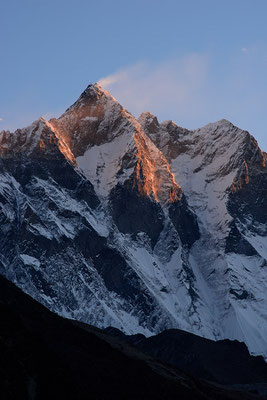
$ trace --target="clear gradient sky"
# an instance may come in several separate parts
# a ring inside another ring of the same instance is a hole
[[[267,0],[130,0],[74,0],[0,0],[0,129],[13,129],[27,125],[40,116],[47,118],[58,115],[74,102],[89,83],[99,81],[135,116],[146,109],[158,115],[159,120],[172,119],[180,125],[191,129],[225,118],[254,135],[263,149],[267,150]]]

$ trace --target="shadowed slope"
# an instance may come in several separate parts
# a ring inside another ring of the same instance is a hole
[[[49,398],[88,399],[181,399],[252,399],[256,397],[227,391],[221,388],[216,388],[198,380],[189,377],[136,351],[130,355],[124,354],[114,348],[107,342],[93,333],[93,328],[90,333],[74,325],[72,321],[63,319],[48,311],[5,279],[0,276],[0,347],[1,351],[0,366],[0,377],[1,399],[45,399]]]

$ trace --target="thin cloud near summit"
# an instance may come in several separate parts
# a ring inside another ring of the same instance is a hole
[[[136,115],[147,109],[154,113],[161,114],[167,111],[171,114],[175,109],[179,109],[179,113],[187,115],[191,113],[188,107],[192,110],[192,103],[199,99],[199,92],[205,83],[207,78],[208,66],[208,57],[197,54],[191,54],[184,57],[168,60],[164,62],[154,64],[150,62],[140,62],[134,65],[123,68],[108,76],[101,78],[98,83],[107,90],[122,104],[131,112]]]

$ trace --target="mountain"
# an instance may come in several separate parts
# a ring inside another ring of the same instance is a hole
[[[238,385],[240,389],[247,390],[247,388],[260,390],[262,395],[267,395],[267,364],[261,356],[255,357],[250,355],[245,344],[240,342],[226,339],[217,341],[209,340],[185,331],[174,329],[164,331],[157,335],[146,337],[142,334],[130,335],[126,335],[115,328],[109,327],[103,331],[119,339],[120,342],[125,342],[138,348],[142,351],[189,374],[203,379],[232,387]]]
[[[223,120],[194,131],[188,131],[169,121],[159,124],[156,117],[146,112],[137,120],[107,92],[96,84],[89,85],[76,102],[58,119],[35,121],[31,126],[12,133],[6,131],[0,132],[0,273],[51,310],[61,315],[103,328],[111,325],[129,334],[140,333],[149,335],[173,328],[179,328],[212,339],[237,339],[246,343],[251,353],[267,356],[266,234],[267,210],[266,154],[260,151],[254,137]]]
[[[224,337],[242,340],[256,353],[264,353],[267,345],[266,282],[267,250],[267,154],[261,151],[255,139],[247,132],[239,129],[226,120],[222,120],[194,131],[189,131],[181,128],[171,121],[165,121],[160,125],[156,117],[146,112],[138,118],[145,131],[167,158],[176,177],[179,181],[188,200],[189,205],[197,216],[200,232],[200,239],[191,252],[196,261],[196,269],[204,278],[206,285],[203,289],[202,298],[208,293],[207,303],[212,314],[218,322],[218,332],[223,332]]]
[[[54,314],[15,287],[12,283],[0,276],[0,309],[1,329],[0,346],[1,350],[0,375],[1,399],[60,399],[94,399],[134,399],[138,398],[153,399],[214,399],[260,399],[260,396],[232,390],[200,380],[144,354],[136,348],[116,343],[113,338],[101,331],[89,326],[78,327],[72,320],[67,320]]]
[[[94,185],[99,196],[104,197],[119,183],[124,184],[130,177],[135,169],[135,179],[131,184],[136,186],[139,192],[148,195],[152,195],[156,201],[165,202],[171,197],[173,201],[178,198],[181,190],[175,180],[167,162],[163,155],[144,133],[140,126],[132,115],[127,112],[112,96],[98,85],[89,85],[76,102],[57,120],[52,120],[51,122],[72,151],[77,160],[78,166],[82,169],[86,176]]]

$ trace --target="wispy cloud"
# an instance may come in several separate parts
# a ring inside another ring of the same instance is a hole
[[[43,118],[47,121],[48,121],[52,118],[57,118],[65,111],[64,108],[58,108],[58,109],[53,111],[52,113],[52,111],[48,111],[42,114],[42,118]]]
[[[145,110],[149,110],[154,113],[160,115],[165,115],[171,118],[171,115],[177,115],[177,109],[181,116],[192,114],[192,108],[196,113],[201,113],[203,102],[199,101],[199,93],[205,82],[207,77],[208,65],[208,57],[197,54],[191,54],[185,57],[168,60],[162,63],[153,64],[148,62],[141,62],[134,65],[121,69],[113,74],[99,80],[99,84],[112,93],[112,95],[132,113],[138,115]]]
[[[255,46],[248,48],[241,48],[239,52],[228,58],[228,68],[222,68],[220,58],[211,55],[191,54],[181,58],[170,59],[160,63],[142,62],[121,69],[110,75],[100,79],[99,83],[106,89],[125,107],[132,113],[137,116],[142,112],[148,110],[158,116],[159,120],[172,119],[180,125],[191,129],[199,127],[209,122],[225,118],[244,129],[248,130],[255,135],[264,149],[266,149],[267,143],[264,126],[266,119],[266,113],[267,95],[265,89],[267,82],[265,71],[267,66],[267,49],[263,46]],[[245,61],[242,53],[247,53]]]
[[[0,121],[3,121],[3,118],[0,118]]]

